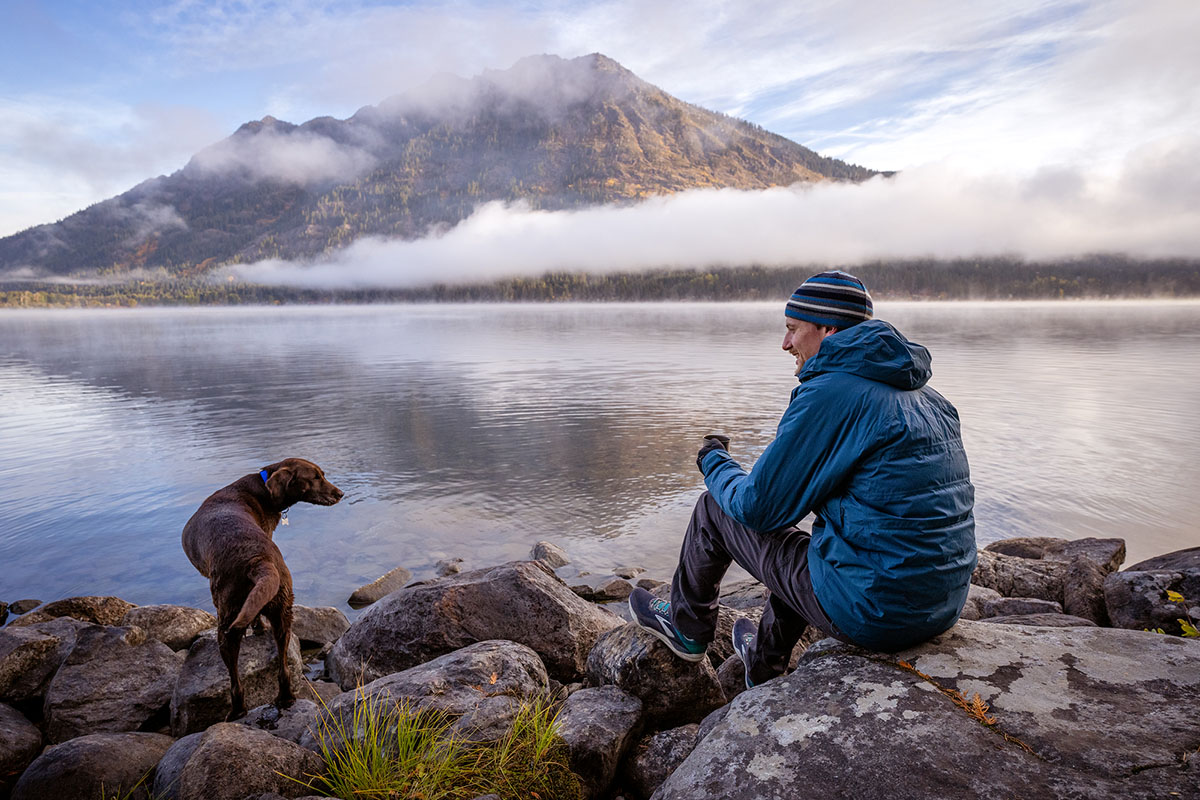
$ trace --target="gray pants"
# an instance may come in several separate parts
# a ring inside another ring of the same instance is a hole
[[[808,567],[809,534],[793,528],[766,533],[748,528],[726,515],[708,492],[704,492],[696,505],[683,542],[679,565],[673,578],[671,595],[672,623],[686,636],[702,643],[712,642],[716,629],[720,583],[732,561],[736,562],[770,590],[749,664],[751,679],[756,685],[784,673],[792,650],[808,626],[813,625],[824,634],[846,642],[850,641],[829,619],[815,596]]]

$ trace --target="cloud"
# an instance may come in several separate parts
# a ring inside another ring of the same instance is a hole
[[[264,128],[252,134],[243,133],[223,140],[199,152],[188,165],[189,170],[224,174],[238,172],[254,179],[271,178],[303,184],[334,180],[349,181],[373,167],[377,158],[364,149],[350,144],[342,144],[320,134],[301,130],[283,133],[270,128]]]
[[[535,211],[524,205],[487,204],[445,234],[414,241],[363,239],[321,263],[309,264],[267,261],[239,267],[235,274],[254,282],[316,287],[412,287],[436,283],[477,282],[563,270],[599,273],[669,267],[848,265],[879,259],[1017,256],[1034,260],[1066,258],[1094,252],[1123,253],[1140,257],[1193,257],[1200,252],[1200,182],[1190,174],[1200,142],[1192,139],[1164,141],[1137,153],[1116,177],[1096,176],[1069,166],[1042,170],[1025,179],[1002,175],[971,176],[936,165],[858,184],[805,184],[762,191],[698,190],[650,199],[636,206],[595,208],[569,212]]]

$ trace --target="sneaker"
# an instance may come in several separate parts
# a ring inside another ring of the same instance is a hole
[[[685,636],[677,630],[671,622],[670,602],[658,599],[648,591],[639,587],[634,589],[629,597],[629,607],[636,623],[642,628],[659,638],[678,656],[686,661],[697,662],[704,658],[707,646]]]
[[[749,619],[744,617],[735,620],[732,631],[733,648],[743,662],[745,671],[745,684],[747,689],[753,688],[754,685],[750,677],[750,655],[756,639],[757,625]]]

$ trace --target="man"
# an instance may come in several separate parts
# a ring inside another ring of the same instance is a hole
[[[783,674],[794,646],[809,624],[831,637],[871,649],[895,651],[937,635],[955,624],[964,605],[976,559],[972,489],[956,408],[926,384],[931,375],[929,352],[883,321],[874,320],[872,299],[860,280],[844,272],[830,270],[811,277],[798,288],[786,305],[783,349],[795,357],[799,382],[774,438],[748,474],[715,438],[707,439],[696,460],[708,489],[698,501],[685,537],[669,603],[637,588],[628,601],[636,621],[685,659],[699,661],[715,634],[720,581],[733,560],[771,589],[759,626],[742,619],[734,627],[734,645],[745,665],[747,687]],[[811,536],[793,527],[811,511],[816,514]]]

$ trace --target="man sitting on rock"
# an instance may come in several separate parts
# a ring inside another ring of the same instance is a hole
[[[748,474],[716,438],[707,438],[696,459],[708,489],[698,501],[684,539],[669,603],[637,588],[628,600],[637,623],[664,641],[678,657],[701,660],[716,630],[720,581],[734,560],[771,590],[759,625],[740,619],[733,628],[734,647],[745,663],[747,687],[783,674],[793,648],[808,625],[815,625],[823,634],[870,649],[894,652],[950,629],[963,609],[976,559],[972,487],[956,408],[926,384],[931,375],[929,352],[874,316],[872,299],[861,281],[843,271],[815,274],[797,289],[786,305],[783,349],[794,356],[800,385],[794,390],[775,437]],[[794,527],[810,512],[815,514],[811,535]]]

